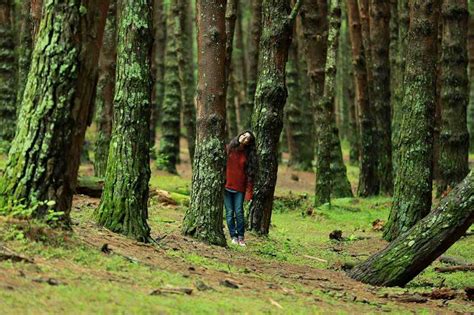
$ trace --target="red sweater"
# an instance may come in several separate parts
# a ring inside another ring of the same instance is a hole
[[[253,196],[253,183],[247,179],[245,172],[245,166],[247,161],[247,157],[245,151],[237,149],[238,150],[229,150],[227,155],[226,176],[226,181],[225,188],[233,190],[240,192],[245,193],[245,200],[250,200]]]

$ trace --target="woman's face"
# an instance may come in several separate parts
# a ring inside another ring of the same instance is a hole
[[[252,137],[250,133],[248,132],[245,133],[239,136],[239,143],[245,145],[249,145],[251,143],[252,139]]]

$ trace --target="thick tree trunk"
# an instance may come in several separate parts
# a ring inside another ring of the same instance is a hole
[[[297,14],[290,15],[290,6],[288,0],[264,0],[262,6],[262,35],[260,40],[259,71],[257,87],[255,97],[255,106],[252,119],[254,129],[256,136],[257,153],[259,166],[255,182],[253,201],[250,208],[250,222],[251,228],[260,234],[268,234],[271,220],[274,193],[276,182],[278,166],[278,144],[283,125],[283,110],[287,96],[287,91],[285,79],[285,67],[288,56],[288,51],[291,41],[292,23]]]
[[[378,152],[378,174],[380,182],[380,192],[390,195],[393,193],[392,158],[391,125],[391,112],[390,99],[391,95],[390,88],[390,61],[389,57],[390,41],[390,3],[386,0],[370,0],[370,36],[372,63],[372,69],[373,85],[371,102],[375,111],[376,121]]]
[[[195,150],[196,128],[196,111],[194,103],[195,91],[194,65],[193,26],[194,16],[190,0],[178,0],[182,2],[180,14],[182,31],[181,32],[182,44],[178,54],[180,73],[182,85],[183,124],[186,130],[186,136],[188,144],[188,148],[191,164],[193,161]]]
[[[160,114],[164,96],[164,76],[165,68],[164,64],[165,60],[166,32],[166,19],[164,9],[163,0],[153,0],[152,5],[153,12],[152,16],[153,30],[153,40],[151,61],[152,65],[151,67],[153,80],[154,83],[152,89],[152,102],[150,118],[150,146],[152,158],[156,158],[155,152],[154,148],[156,144],[156,130],[159,124]]]
[[[367,261],[355,267],[349,274],[354,279],[374,285],[391,286],[403,286],[411,280],[422,271],[461,237],[474,221],[474,173],[471,172],[465,179],[450,192],[430,214],[425,217],[409,230],[390,243],[386,248],[370,257]],[[425,210],[430,212],[430,207]]]
[[[97,64],[108,5],[108,1],[88,1],[70,0],[68,1],[50,1],[45,4],[42,19],[38,33],[38,43],[34,49],[31,66],[18,120],[18,131],[12,144],[0,194],[0,199],[11,204],[19,201],[28,207],[40,202],[50,201],[55,203],[53,210],[64,213],[62,218],[67,224],[79,165],[79,160],[86,128],[91,118],[91,106],[97,78]],[[49,206],[42,204],[36,210],[34,215],[40,217],[46,214]],[[81,14],[82,8],[86,8],[86,12]]]
[[[466,0],[444,0],[442,6],[442,14],[443,28],[442,33],[440,74],[441,86],[440,94],[441,110],[441,125],[439,141],[440,145],[439,149],[438,170],[439,174],[438,189],[441,193],[449,187],[453,187],[463,179],[469,171],[468,159],[469,143],[466,115],[469,95],[467,69],[468,64],[467,53],[467,45],[468,13]]]
[[[294,40],[289,49],[289,55],[286,67],[286,76],[288,91],[288,98],[285,107],[285,127],[288,151],[290,156],[288,165],[297,169],[308,170],[312,170],[312,163],[314,152],[312,146],[308,145],[308,141],[311,137],[307,124],[306,119],[309,109],[304,107],[306,103],[303,97],[304,93],[301,87],[301,75],[307,76],[300,69],[300,55],[298,55],[298,42]]]
[[[197,100],[197,120],[196,149],[194,159],[191,199],[191,203],[185,214],[182,230],[185,235],[189,235],[208,243],[225,246],[226,242],[223,232],[223,203],[225,160],[225,121],[226,117],[225,104],[225,14],[226,0],[213,1],[209,0],[197,0],[196,9],[198,36],[198,77]]]
[[[248,49],[247,94],[247,103],[242,106],[240,115],[243,129],[250,128],[255,99],[255,95],[258,76],[257,77],[259,61],[260,39],[262,31],[262,0],[251,0],[252,4],[251,9],[252,14],[250,24],[250,29]]]
[[[114,122],[104,189],[99,207],[96,211],[96,216],[99,224],[113,231],[144,242],[148,241],[150,229],[146,221],[148,214],[148,184],[150,175],[149,160],[149,125],[151,101],[151,75],[150,71],[151,23],[150,0],[134,0],[132,1],[119,1],[119,6],[117,50],[116,86],[114,100]]]
[[[16,115],[16,86],[17,82],[15,79],[17,66],[15,54],[15,38],[13,26],[13,19],[12,15],[13,7],[13,2],[10,0],[0,0],[0,126],[0,150],[8,148],[15,135]]]
[[[116,19],[116,0],[111,0],[108,12],[103,41],[102,48],[99,59],[99,77],[97,85],[97,92],[95,101],[96,113],[97,135],[95,144],[94,167],[95,176],[100,177],[104,177],[106,173],[110,139],[112,134],[113,112],[113,103],[115,82],[116,52],[116,38],[117,34]]]
[[[176,164],[178,163],[179,155],[180,125],[180,113],[182,105],[182,86],[179,73],[178,51],[182,50],[182,29],[180,19],[180,13],[183,8],[180,4],[180,0],[172,0],[169,5],[166,22],[167,36],[166,42],[165,59],[164,90],[164,101],[161,110],[161,136],[159,149],[156,161],[156,165],[159,170],[163,170],[173,174],[177,174]]]
[[[410,228],[430,211],[432,195],[433,129],[436,92],[435,88],[436,80],[437,38],[439,6],[437,0],[416,0],[411,3],[410,13],[411,19],[408,42],[410,49],[407,56],[404,86],[404,96],[401,111],[401,118],[399,163],[396,175],[394,191],[394,200],[389,219],[384,231],[384,238],[391,241]]]
[[[356,102],[359,113],[360,142],[361,146],[360,155],[360,170],[358,192],[359,196],[364,197],[378,194],[379,190],[379,183],[377,173],[377,161],[375,124],[375,120],[372,108],[369,99],[369,92],[367,68],[364,48],[357,0],[347,0],[347,4],[350,29],[350,35],[352,47],[352,57],[354,68],[354,73],[356,97]]]

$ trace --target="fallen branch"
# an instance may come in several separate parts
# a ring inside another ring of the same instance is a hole
[[[150,294],[150,295],[154,295],[171,294],[191,295],[193,291],[193,289],[191,288],[181,287],[183,288],[160,288],[153,290]]]
[[[463,271],[474,271],[474,265],[470,264],[472,265],[465,265],[446,267],[437,267],[436,266],[435,271],[442,273],[452,272]]]
[[[325,263],[329,262],[327,260],[323,259],[308,255],[303,255],[304,258],[306,258],[314,260],[320,262]]]

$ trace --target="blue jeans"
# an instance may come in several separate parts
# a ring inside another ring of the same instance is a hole
[[[243,238],[245,229],[243,205],[244,199],[244,193],[240,192],[232,191],[225,189],[224,198],[224,202],[226,210],[226,218],[227,224],[231,238]]]

